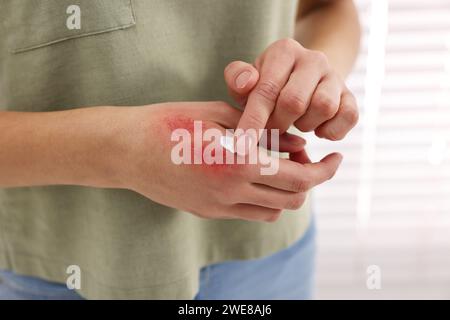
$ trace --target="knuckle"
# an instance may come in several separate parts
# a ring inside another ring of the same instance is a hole
[[[315,104],[316,102],[318,112],[324,117],[328,118],[326,119],[331,119],[335,114],[338,107],[337,103],[332,100],[328,95],[324,94],[319,94],[316,98]]]
[[[288,50],[293,49],[298,49],[300,46],[299,42],[291,38],[285,38],[278,41],[277,40],[277,45],[282,49]]]
[[[268,80],[267,80],[258,84],[256,88],[255,89],[255,93],[265,99],[272,103],[276,101],[280,92],[281,89],[279,85],[272,81]]]
[[[311,54],[314,60],[321,64],[328,64],[328,59],[325,53],[324,53],[320,51],[311,51]]]
[[[246,115],[249,125],[253,128],[264,128],[265,126],[265,122],[261,117],[260,115],[254,112],[250,112]]]
[[[344,120],[348,123],[352,125],[354,125],[358,122],[359,118],[359,113],[356,107],[349,107],[344,111],[342,116]]]
[[[320,66],[321,69],[327,70],[330,68],[327,56],[323,52],[314,50],[308,50],[308,52],[306,55],[307,60],[316,65]]]
[[[307,106],[305,99],[298,94],[292,93],[284,93],[280,98],[280,103],[283,109],[292,114],[294,114],[299,116],[305,113]]]

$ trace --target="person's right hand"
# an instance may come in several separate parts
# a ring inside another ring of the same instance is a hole
[[[334,141],[343,139],[346,135],[356,124],[358,120],[358,109],[356,99],[347,87],[345,82],[329,62],[327,57],[323,52],[307,49],[294,39],[282,39],[273,43],[255,60],[254,65],[241,61],[233,61],[223,70],[230,96],[245,109],[237,127],[246,132],[249,128],[254,130],[276,128],[282,133],[286,132],[292,125],[303,132],[313,131],[319,137]]]
[[[331,178],[338,168],[341,158],[338,154],[328,156],[318,163],[302,163],[296,160],[280,159],[278,172],[274,175],[260,175],[261,164],[226,164],[222,165],[192,164],[177,165],[171,161],[172,147],[177,143],[171,141],[171,132],[177,128],[192,128],[194,120],[203,120],[203,129],[216,128],[225,133],[225,128],[234,128],[241,117],[241,112],[223,102],[190,102],[186,103],[169,103],[133,108],[135,123],[126,135],[130,141],[123,141],[129,144],[128,152],[124,152],[124,162],[130,165],[121,169],[124,187],[135,191],[158,203],[192,213],[200,217],[218,219],[239,219],[257,221],[276,221],[283,209],[298,209],[303,203],[309,189]],[[294,136],[284,136],[280,142],[280,150],[289,152],[293,155],[302,153],[304,142],[302,138]]]

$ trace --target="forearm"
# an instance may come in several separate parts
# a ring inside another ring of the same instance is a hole
[[[54,112],[0,112],[0,177],[0,187],[12,187],[46,185],[85,185],[97,187],[113,187],[121,185],[118,176],[114,170],[122,160],[121,153],[126,151],[120,140],[121,124],[126,114],[118,108],[108,107],[96,107]]]
[[[297,41],[307,48],[324,52],[333,68],[344,78],[348,75],[354,63],[359,47],[360,31],[360,27],[356,9],[352,1],[345,0],[323,1],[315,1],[303,0],[307,5],[300,5],[297,19],[295,37]],[[307,4],[314,2],[314,4]]]

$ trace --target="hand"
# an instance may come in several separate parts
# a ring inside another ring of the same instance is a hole
[[[323,53],[306,49],[293,39],[284,39],[274,43],[265,50],[262,55],[257,58],[254,66],[250,64],[240,61],[233,62],[227,66],[224,72],[230,95],[242,106],[246,107],[237,127],[245,130],[249,129],[278,128],[283,134],[292,124],[302,132],[314,131],[317,136],[331,140],[341,140],[356,125],[358,118],[358,112],[356,100],[337,73],[332,69]]]
[[[117,168],[121,175],[120,181],[124,181],[123,187],[136,191],[156,202],[188,212],[203,218],[222,219],[239,219],[257,221],[276,221],[284,209],[298,209],[303,203],[309,189],[331,178],[338,168],[341,158],[339,154],[333,154],[316,163],[304,162],[305,154],[303,150],[304,141],[300,138],[290,135],[280,141],[280,151],[289,151],[293,156],[293,160],[279,158],[279,168],[275,175],[265,176],[260,173],[261,163],[253,164],[227,164],[223,165],[211,164],[175,164],[171,159],[172,149],[177,142],[171,142],[171,134],[175,129],[184,128],[191,132],[194,120],[203,120],[203,129],[215,128],[224,133],[226,128],[235,128],[241,116],[241,112],[222,102],[194,102],[190,103],[170,103],[134,108],[128,112],[135,112],[134,121],[126,126],[130,131],[121,139],[128,139],[128,151],[123,153],[124,158],[120,163],[129,163],[127,167]],[[295,155],[302,155],[298,160]],[[234,153],[233,157],[240,157]]]

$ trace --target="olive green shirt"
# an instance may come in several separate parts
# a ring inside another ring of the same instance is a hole
[[[8,0],[0,0],[0,109],[31,112],[59,110],[98,105],[129,106],[171,101],[229,100],[222,70],[233,60],[253,61],[271,42],[292,35],[297,3],[292,0]],[[43,187],[0,189],[0,268],[59,282],[66,282],[68,265],[78,265],[81,269],[81,295],[87,298],[192,299],[198,290],[199,270],[202,266],[227,260],[259,258],[285,248],[301,237],[309,223],[309,212],[307,203],[300,211],[285,213],[280,220],[273,224],[230,220],[207,220],[157,204],[132,191],[71,186],[48,186]],[[81,10],[81,29],[69,29],[66,23],[71,14],[66,8],[76,3]]]

